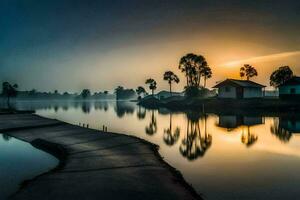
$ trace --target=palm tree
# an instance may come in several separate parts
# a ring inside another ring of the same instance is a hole
[[[141,86],[139,86],[136,90],[137,95],[138,94],[140,100],[141,96],[139,95],[143,94],[147,93],[146,92],[145,88]]]
[[[172,87],[171,89],[172,82],[179,83],[180,80],[177,75],[172,72],[173,71],[166,71],[164,74],[163,79],[167,81],[168,81],[169,85],[170,93],[172,97]]]
[[[290,68],[289,66],[284,66],[280,67],[271,74],[270,79],[270,85],[276,88],[280,85],[284,83],[288,80],[292,78],[293,76],[293,72]]]
[[[203,75],[203,70],[207,65],[206,59],[201,55],[197,55],[192,53],[189,53],[181,58],[179,64],[179,68],[184,74],[185,72],[186,80],[186,87],[190,87],[194,86],[195,87],[199,87],[201,82],[201,78]]]
[[[10,98],[12,97],[16,97],[17,95],[17,91],[18,85],[16,84],[11,85],[9,82],[3,82],[2,87],[2,95],[5,97],[7,97],[7,107],[10,109],[11,108],[10,103]]]
[[[145,84],[149,84],[149,88],[152,92],[152,96],[154,96],[154,91],[157,87],[157,84],[155,80],[151,78],[150,78],[146,80]]]
[[[240,76],[243,77],[241,78],[246,77],[249,82],[249,79],[253,77],[258,75],[257,70],[252,66],[248,64],[245,64],[244,66],[240,68]]]
[[[209,66],[205,66],[202,71],[202,74],[204,78],[204,89],[206,86],[206,81],[207,79],[212,77],[212,71],[210,67]]]

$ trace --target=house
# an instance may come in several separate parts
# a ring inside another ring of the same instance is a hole
[[[252,81],[246,80],[226,79],[226,80],[219,83],[212,88],[218,88],[218,98],[232,98],[237,99],[256,98],[260,98],[264,96],[264,89],[266,86],[256,83]]]
[[[283,84],[279,86],[279,97],[285,99],[294,98],[292,99],[299,98],[300,98],[300,77],[294,77],[290,79]]]

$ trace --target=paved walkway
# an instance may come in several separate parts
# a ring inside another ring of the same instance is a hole
[[[110,199],[165,200],[185,200],[200,199],[187,184],[184,183],[178,174],[160,159],[153,145],[137,138],[120,134],[110,133],[106,133],[77,126],[50,119],[43,118],[33,114],[5,114],[0,116],[0,132],[4,133],[28,142],[37,147],[56,155],[61,161],[57,169],[39,176],[34,179],[27,182],[11,199],[29,200],[77,200]]]

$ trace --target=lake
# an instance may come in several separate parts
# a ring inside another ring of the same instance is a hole
[[[17,102],[16,106],[20,109],[29,109],[36,110],[37,114],[45,117],[54,118],[73,124],[102,130],[104,125],[111,132],[117,132],[137,136],[160,146],[160,153],[166,161],[181,172],[188,183],[192,185],[204,198],[209,200],[228,199],[295,199],[299,193],[300,176],[297,172],[300,168],[300,130],[300,118],[283,116],[265,116],[261,114],[246,116],[231,114],[218,114],[186,111],[188,112],[171,112],[167,109],[149,110],[138,106],[133,102],[119,101],[76,102],[58,101],[54,102],[35,101],[31,102]]]
[[[19,189],[21,184],[24,180],[28,180],[33,178],[40,174],[44,173],[54,168],[58,165],[58,160],[54,157],[42,151],[35,148],[30,144],[16,139],[12,137],[0,133],[0,162],[1,160],[0,169],[0,199],[5,199],[14,193]]]

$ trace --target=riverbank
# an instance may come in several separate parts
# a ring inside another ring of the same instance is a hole
[[[246,112],[255,113],[263,111],[264,112],[293,112],[300,111],[300,104],[299,100],[284,100],[276,98],[264,98],[242,99],[229,99],[207,98],[191,98],[189,99],[181,97],[182,98],[170,98],[161,100],[150,98],[140,101],[139,104],[144,107],[153,109],[160,108],[168,108],[169,110],[176,111],[192,110],[197,111],[202,111],[205,109],[206,112],[217,113],[221,112],[224,113],[228,113],[235,112],[233,113]]]
[[[138,138],[130,136],[114,133],[110,133],[88,129],[55,120],[48,119],[31,114],[2,114],[0,117],[0,132],[4,133],[30,143],[34,146],[48,152],[57,157],[60,161],[60,165],[51,171],[41,175],[31,180],[26,181],[21,188],[11,199],[124,199],[202,199],[191,186],[186,183],[179,172],[167,164],[159,155],[157,146]]]

